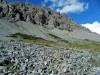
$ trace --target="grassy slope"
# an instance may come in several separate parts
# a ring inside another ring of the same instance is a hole
[[[100,42],[96,42],[88,40],[88,39],[76,41],[72,42],[73,41],[64,40],[59,37],[52,34],[50,34],[48,35],[57,40],[57,42],[49,41],[42,38],[30,35],[19,33],[15,33],[17,34],[12,34],[8,37],[20,38],[22,40],[20,41],[26,42],[38,44],[48,46],[58,47],[63,46],[69,48],[83,49],[89,49],[97,51],[100,51]]]
[[[65,48],[69,48],[84,49],[90,49],[94,51],[100,52],[100,42],[96,42],[88,40],[88,39],[76,41],[72,42],[73,41],[64,40],[59,37],[52,34],[50,34],[48,35],[57,40],[57,42],[49,41],[42,38],[30,35],[19,33],[15,33],[17,34],[12,34],[8,37],[19,38],[21,38],[19,39],[23,42],[33,43],[45,46],[50,46],[51,47],[58,48],[62,46],[67,47]],[[100,60],[92,58],[88,60],[88,63],[92,65],[92,67],[95,66],[95,67],[99,67],[100,65]]]
[[[42,38],[34,36],[21,33],[14,33],[16,34],[12,34],[8,37],[19,38],[20,40],[20,41],[24,42],[37,44],[47,46],[57,47],[61,45],[59,44],[58,44],[55,42],[46,40]]]

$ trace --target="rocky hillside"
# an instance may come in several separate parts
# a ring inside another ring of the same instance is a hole
[[[100,75],[100,35],[95,33],[94,33],[78,24],[64,14],[60,14],[59,12],[56,12],[48,8],[37,6],[29,3],[15,2],[16,3],[10,2],[5,2],[4,0],[0,0],[0,75]]]
[[[56,39],[58,36],[60,39],[72,41],[83,40],[100,41],[100,35],[99,35],[95,33],[93,33],[89,30],[84,27],[83,27],[75,22],[67,16],[65,14],[61,14],[58,12],[56,12],[48,8],[37,6],[30,3],[16,2],[7,2],[3,0],[0,0],[0,40],[16,39],[18,38],[11,37],[9,36],[13,34],[20,33],[30,35],[38,37],[51,41],[58,41],[60,40]],[[56,35],[56,38],[55,37]]]
[[[87,50],[77,50],[65,48],[54,49],[54,48],[43,46],[26,43],[18,42],[7,42],[9,43],[2,42],[4,43],[0,43],[0,75],[100,75],[100,59],[100,53],[96,52],[92,52]]]
[[[3,18],[8,20],[12,22],[25,21],[25,22],[28,21],[32,22],[34,24],[45,26],[46,26],[62,29],[62,30],[64,29],[70,31],[72,31],[76,29],[81,29],[88,30],[83,27],[72,21],[73,20],[67,17],[66,16],[65,14],[61,14],[58,12],[56,12],[48,8],[37,6],[30,3],[23,3],[17,2],[13,3],[5,2],[2,0],[0,2],[0,18]]]

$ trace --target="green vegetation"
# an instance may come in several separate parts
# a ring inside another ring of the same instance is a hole
[[[14,67],[11,67],[11,65],[6,65],[8,64],[4,65],[5,66],[7,70],[11,71],[13,73],[17,72],[18,69],[16,67],[12,68]]]
[[[100,51],[100,42],[96,42],[88,40],[88,39],[76,41],[72,41],[64,40],[61,38],[55,35],[51,34],[49,34],[50,36],[57,40],[57,42],[49,41],[39,37],[34,36],[21,33],[14,33],[16,34],[11,34],[10,37],[17,38],[21,38],[19,39],[23,42],[33,43],[41,45],[50,46],[55,47],[59,47],[63,46],[69,48],[83,49],[89,49],[97,51]]]
[[[61,39],[61,38],[55,35],[51,34],[48,34],[55,39]]]
[[[68,42],[67,45],[69,47],[79,49],[90,49],[96,51],[100,51],[100,42],[89,41],[88,39],[88,41],[84,40],[80,40],[82,41],[70,42]]]
[[[39,44],[40,45],[51,46],[56,47],[61,45],[59,44],[58,44],[55,42],[46,40],[42,38],[34,36],[21,33],[14,33],[16,34],[12,34],[8,37],[18,38],[21,39],[19,40],[23,42],[32,43]]]
[[[61,38],[55,35],[51,34],[49,34],[50,36],[59,41],[64,43],[68,43],[70,41],[64,40]]]
[[[92,58],[91,58],[88,60],[88,64],[89,62],[92,66],[93,68],[93,66],[98,67],[100,67],[100,60]]]
[[[58,36],[51,34],[49,34],[50,36],[54,38],[63,43],[62,45],[64,45],[66,47],[80,49],[89,49],[97,51],[100,51],[100,42],[91,41],[88,39],[77,41],[75,41],[71,42],[73,41],[63,40],[63,39],[58,37]]]
[[[18,38],[19,36],[23,38],[24,39],[35,40],[40,39],[45,40],[43,38],[37,37],[34,36],[21,33],[14,33],[16,34],[11,34],[10,37]]]

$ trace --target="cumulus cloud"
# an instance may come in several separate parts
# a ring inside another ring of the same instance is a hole
[[[88,10],[88,3],[81,2],[78,0],[44,0],[45,7],[47,3],[51,3],[52,4],[48,6],[48,7],[57,11],[61,13],[73,13],[85,11],[87,8]]]
[[[89,29],[93,32],[97,32],[96,33],[100,34],[100,23],[96,21],[91,24],[89,23],[85,24],[82,24],[83,26]]]

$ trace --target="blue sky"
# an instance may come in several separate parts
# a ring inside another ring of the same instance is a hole
[[[81,12],[79,11],[79,12],[71,13],[69,12],[69,13],[67,13],[67,15],[77,22],[82,24],[84,24],[84,23],[91,23],[95,21],[97,21],[100,22],[100,0],[78,0],[81,3],[83,2],[84,4],[88,4],[88,8],[87,9]],[[43,2],[45,4],[46,7],[52,6],[52,4],[51,4],[52,2],[51,1],[57,1],[57,0],[8,0],[8,1],[22,1],[23,2],[24,1],[24,2],[27,1],[32,3],[41,6],[43,5]],[[46,4],[45,1],[49,1]],[[62,0],[64,1],[67,2],[67,0]],[[72,0],[75,1],[75,0]],[[76,0],[77,1],[77,0]],[[56,8],[57,9],[57,8]]]
[[[53,10],[57,11],[61,13],[65,13],[71,18],[78,23],[81,24],[86,27],[95,32],[96,32],[97,28],[98,30],[97,34],[98,33],[100,33],[100,0],[6,0],[9,1],[13,1],[17,2],[15,1],[27,2],[25,1],[30,2],[39,6],[43,6],[51,8]],[[93,29],[94,28],[96,29]]]
[[[70,18],[71,17],[76,21],[80,23],[91,23],[95,21],[96,21],[100,22],[100,0],[82,0],[86,3],[88,3],[88,9],[78,14],[69,14]]]

